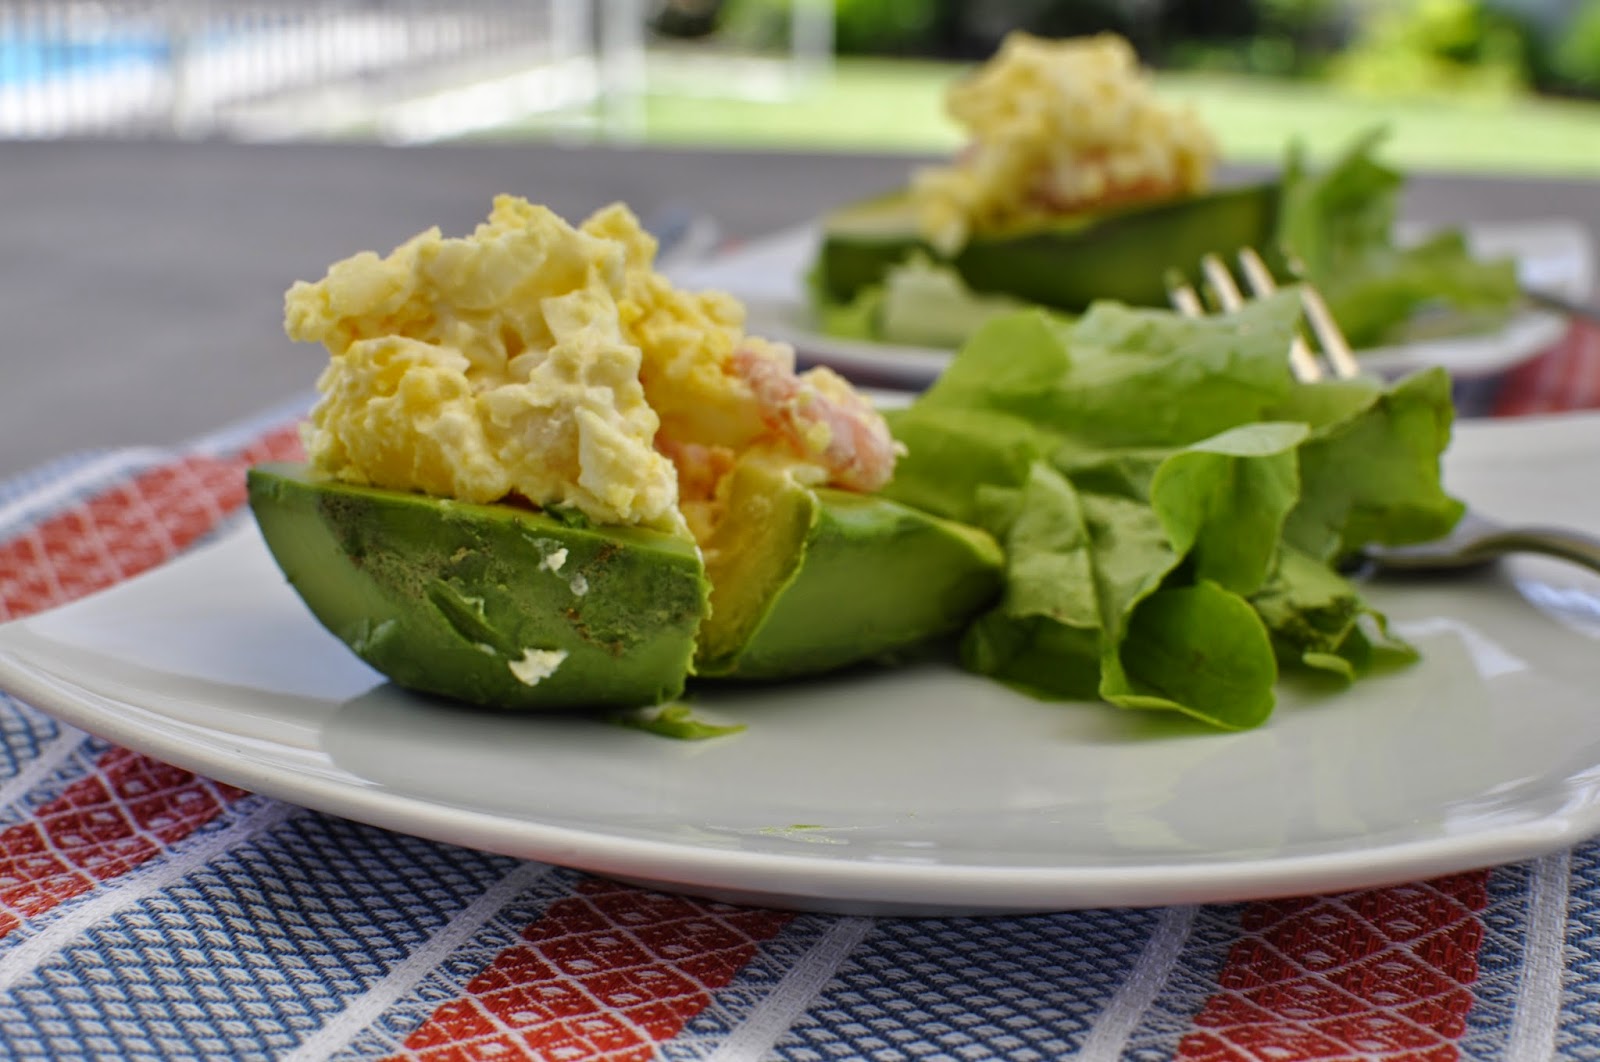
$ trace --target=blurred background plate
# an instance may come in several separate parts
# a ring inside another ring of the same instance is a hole
[[[815,255],[819,231],[807,226],[785,230],[698,262],[682,263],[671,274],[682,286],[725,289],[746,303],[749,331],[793,344],[806,362],[824,364],[867,383],[922,388],[933,381],[953,357],[952,350],[829,336],[816,331],[805,280]],[[1362,365],[1374,372],[1392,377],[1437,364],[1461,379],[1500,374],[1540,354],[1563,337],[1569,321],[1557,311],[1528,307],[1515,314],[1500,327],[1480,334],[1454,335],[1358,352]],[[1514,223],[1480,224],[1465,227],[1469,242],[1479,257],[1513,257],[1524,286],[1579,301],[1587,297],[1595,282],[1593,247],[1586,228],[1578,221],[1555,219]],[[1423,229],[1403,226],[1402,235],[1421,235]]]

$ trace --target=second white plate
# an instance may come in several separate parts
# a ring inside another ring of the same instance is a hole
[[[825,364],[855,378],[882,385],[922,388],[936,378],[953,356],[953,350],[842,338],[817,332],[804,277],[814,260],[819,232],[812,226],[803,226],[757,240],[713,258],[681,266],[671,275],[682,286],[728,290],[746,304],[750,332],[792,344],[810,362]],[[1561,338],[1568,324],[1559,313],[1529,308],[1518,313],[1497,330],[1481,334],[1437,339],[1360,351],[1361,363],[1375,373],[1393,376],[1438,364],[1459,377],[1484,376],[1504,371],[1540,353]],[[1585,228],[1569,221],[1532,221],[1513,224],[1483,224],[1467,228],[1468,239],[1479,255],[1515,257],[1524,283],[1575,299],[1588,298],[1594,279],[1592,253]]]

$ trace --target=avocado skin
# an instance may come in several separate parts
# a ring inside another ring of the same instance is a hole
[[[973,291],[1015,297],[1076,314],[1098,300],[1115,300],[1134,305],[1167,305],[1166,275],[1173,267],[1192,274],[1205,253],[1229,255],[1244,247],[1269,248],[1276,226],[1280,187],[1269,183],[1227,189],[1145,207],[1069,217],[1045,227],[973,236],[952,259],[938,254],[917,232],[908,201],[900,194],[846,207],[826,217],[815,278],[829,301],[849,302],[860,290],[880,284],[889,270],[917,252],[953,267]],[[905,216],[899,223],[890,220],[897,212]]]
[[[710,590],[694,543],[641,528],[575,528],[543,513],[508,505],[478,505],[339,483],[298,465],[274,464],[250,469],[248,483],[251,509],[279,566],[318,620],[370,665],[400,686],[481,705],[524,710],[650,705],[673,699],[682,693]],[[511,666],[529,649],[566,651],[555,671],[531,684],[518,679]],[[553,572],[546,558],[556,549],[566,549],[565,561]]]
[[[961,630],[975,613],[999,596],[1004,558],[997,542],[984,531],[937,517],[884,498],[837,490],[797,488],[792,518],[776,524],[804,523],[804,541],[762,609],[762,613],[736,649],[699,659],[696,670],[703,677],[769,680],[820,673],[871,660]],[[780,540],[792,532],[779,529]]]

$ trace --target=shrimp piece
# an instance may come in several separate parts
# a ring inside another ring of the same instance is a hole
[[[658,434],[655,444],[657,450],[672,461],[677,471],[680,500],[689,501],[710,501],[716,496],[718,485],[733,468],[737,456],[730,447],[678,441]]]
[[[762,421],[781,444],[801,458],[822,466],[828,485],[865,493],[877,491],[889,481],[902,448],[892,437],[882,415],[844,379],[823,366],[798,375],[793,371],[792,354],[787,348],[748,338],[729,360],[731,372],[748,386],[758,405]]]
[[[721,488],[736,463],[736,454],[730,447],[680,441],[659,433],[655,440],[655,449],[671,460],[677,471],[680,511],[695,541],[704,547],[726,513],[726,501]]]

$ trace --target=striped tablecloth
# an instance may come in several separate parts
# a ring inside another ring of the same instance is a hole
[[[1039,1059],[1520,1059],[1600,1057],[1600,844],[1589,843],[1530,862],[1390,888],[1268,902],[987,919],[869,919],[738,908],[644,891],[569,871],[395,834],[223,786],[62,725],[17,698],[0,699],[0,1059],[303,1059],[391,1057],[435,1060],[822,1059],[922,1060]],[[291,414],[286,411],[174,452],[141,450],[72,455],[0,489],[0,618],[22,617],[114,583],[184,551],[242,505],[245,466],[298,451]],[[1600,406],[1600,329],[1576,327],[1565,343],[1474,397],[1484,412],[1503,415]]]

